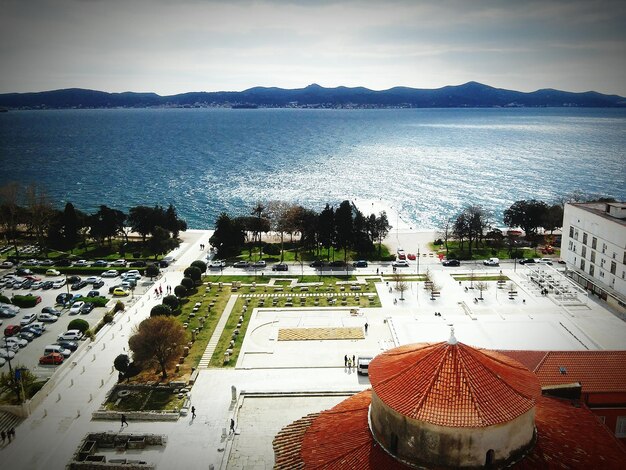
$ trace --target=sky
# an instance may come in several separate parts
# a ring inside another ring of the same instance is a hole
[[[41,91],[77,87],[113,92],[156,92],[162,96],[191,91],[240,91],[257,85],[299,89],[313,83],[328,87],[357,85],[381,91],[395,86],[434,88],[474,81],[500,88],[528,91],[550,88],[579,92],[592,90],[626,97],[626,0],[487,0],[483,1],[461,0],[377,0],[308,0],[225,1],[193,0],[0,0],[0,93]]]

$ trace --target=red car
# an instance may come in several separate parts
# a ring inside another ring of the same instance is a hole
[[[4,336],[9,337],[15,335],[20,331],[21,327],[18,325],[9,325],[5,328],[4,332]]]
[[[44,356],[40,357],[39,362],[40,365],[55,365],[62,364],[64,360],[64,358],[62,354],[58,353],[51,353]]]
[[[416,260],[416,255],[414,254],[408,254],[407,257],[410,260]]]

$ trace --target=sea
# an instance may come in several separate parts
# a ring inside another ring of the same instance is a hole
[[[173,205],[192,229],[212,228],[220,212],[246,216],[257,202],[282,200],[320,211],[327,202],[334,206],[346,199],[379,201],[418,229],[436,229],[468,205],[479,205],[489,212],[495,225],[501,225],[503,211],[519,199],[536,199],[555,204],[574,193],[626,200],[626,109],[529,108],[449,109],[240,109],[200,108],[196,109],[153,109],[35,110],[0,113],[0,185],[15,181],[23,185],[36,184],[59,209],[69,201],[83,211],[93,212],[102,204],[125,211],[136,205]]]

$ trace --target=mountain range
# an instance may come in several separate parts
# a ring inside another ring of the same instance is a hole
[[[124,107],[132,108],[151,107],[238,107],[248,108],[261,107],[369,108],[524,107],[626,107],[626,98],[616,95],[607,95],[592,91],[578,93],[549,89],[543,89],[528,93],[497,88],[475,82],[470,82],[457,86],[447,86],[436,89],[420,89],[404,87],[396,87],[381,91],[376,91],[361,87],[347,87],[325,88],[315,84],[299,89],[285,89],[273,87],[255,87],[239,92],[192,92],[160,97],[157,93],[137,93],[133,92],[113,93],[76,88],[30,93],[14,93],[0,94],[0,107],[7,109],[113,108]]]

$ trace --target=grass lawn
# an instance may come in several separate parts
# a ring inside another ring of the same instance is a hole
[[[296,244],[285,242],[284,246],[283,259],[286,262],[297,262],[302,260],[307,264],[312,261],[319,259],[324,260],[344,260],[344,254],[343,250],[336,250],[332,248],[329,250],[323,249],[316,253],[312,251],[297,252],[295,245]],[[260,259],[264,259],[268,262],[279,262],[281,258],[280,253],[280,243],[273,243],[271,252],[278,254],[269,254],[265,253],[261,256],[257,248],[254,248],[251,255],[249,248],[243,249],[238,255],[228,259],[229,261],[248,260],[256,261]],[[361,254],[348,250],[347,255],[349,261],[365,259],[373,261],[383,259],[389,259],[390,253],[386,245],[382,245],[380,249],[380,256],[378,250],[380,245],[376,244],[373,252],[365,254]]]
[[[159,389],[151,389],[147,388],[120,389],[131,391],[129,395],[122,397],[118,397],[117,393],[112,393],[104,406],[107,410],[116,411],[157,411],[178,410],[184,405],[185,398],[178,398],[178,394],[171,390]]]

